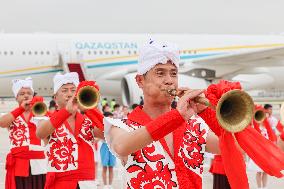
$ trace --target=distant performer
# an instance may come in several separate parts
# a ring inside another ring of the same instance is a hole
[[[48,164],[48,171],[46,181],[45,189],[93,189],[97,188],[97,184],[95,180],[95,170],[94,149],[93,142],[95,141],[95,137],[99,138],[103,138],[103,123],[102,125],[103,116],[96,108],[87,110],[79,105],[76,96],[77,91],[84,86],[90,86],[99,90],[98,86],[92,81],[84,81],[79,84],[78,74],[74,72],[63,74],[58,74],[54,76],[54,99],[58,107],[58,110],[50,116],[50,119],[39,122],[39,126],[37,129],[37,136],[42,139],[49,139],[47,146]],[[82,111],[86,114],[83,115],[78,111]]]
[[[6,174],[5,189],[43,189],[44,187],[46,174],[47,162],[44,152],[44,148],[41,144],[41,140],[36,137],[36,126],[31,121],[34,116],[31,111],[31,105],[34,93],[32,78],[28,78],[24,80],[13,80],[13,84],[12,89],[17,102],[18,102],[19,106],[9,113],[5,115],[0,118],[0,126],[3,128],[8,128],[11,147],[10,151],[6,159]]]

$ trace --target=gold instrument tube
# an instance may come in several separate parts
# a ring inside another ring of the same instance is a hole
[[[232,133],[239,132],[246,128],[250,124],[253,117],[254,107],[254,103],[251,97],[245,92],[241,90],[235,89],[237,90],[232,90],[222,95],[218,102],[217,106],[212,105],[207,98],[203,97],[197,97],[193,100],[198,103],[208,106],[216,111],[216,115],[218,122],[222,128]],[[177,96],[178,90],[174,89],[165,90],[172,96]]]

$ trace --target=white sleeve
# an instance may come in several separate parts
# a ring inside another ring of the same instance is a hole
[[[30,121],[31,122],[35,124],[37,128],[39,126],[39,122],[43,120],[49,120],[49,117],[45,116],[40,116],[42,117],[32,117]]]
[[[130,130],[128,126],[119,119],[114,119],[109,117],[105,117],[103,120],[104,126],[104,136],[107,144],[110,150],[115,156],[119,157],[114,151],[111,147],[111,141],[110,143],[111,139],[109,133],[110,129],[113,127],[117,127],[122,129],[128,132],[130,132]]]

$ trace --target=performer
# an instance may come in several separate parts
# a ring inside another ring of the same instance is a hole
[[[76,91],[85,86],[91,86],[99,90],[98,86],[92,81],[86,81],[79,83],[78,73],[70,72],[72,73],[60,74],[55,75],[54,80],[54,99],[58,107],[58,111],[52,114],[49,120],[41,121],[37,130],[37,136],[42,139],[49,138],[47,154],[48,156],[48,170],[45,189],[60,189],[64,188],[73,189],[96,188],[95,175],[95,165],[93,143],[96,137],[103,138],[103,126],[102,122],[103,116],[97,109],[86,110],[77,103],[76,96]],[[78,110],[85,112],[85,115],[80,114]]]
[[[8,128],[9,132],[9,136],[11,147],[10,151],[6,159],[6,174],[5,189],[43,189],[45,181],[45,178],[47,162],[46,157],[45,159],[44,149],[41,145],[41,140],[36,137],[36,127],[31,121],[34,115],[32,114],[31,109],[32,104],[36,102],[37,97],[32,100],[34,95],[33,82],[31,78],[27,78],[23,80],[18,79],[12,81],[13,84],[12,89],[17,102],[18,102],[19,106],[9,113],[4,115],[0,118],[0,126],[3,128]]]
[[[196,103],[192,100],[203,93],[203,90],[179,89],[185,91],[184,95],[178,100],[176,109],[171,110],[170,104],[174,98],[165,91],[170,88],[178,89],[179,50],[172,45],[168,44],[160,44],[152,41],[142,48],[139,55],[138,68],[138,73],[135,78],[138,85],[142,90],[144,95],[144,106],[139,106],[132,111],[127,117],[127,119],[120,119],[104,118],[105,136],[106,140],[114,154],[120,159],[125,169],[127,178],[127,187],[131,189],[136,188],[154,188],[158,186],[164,188],[198,189],[202,188],[202,181],[203,165],[205,146],[207,151],[215,153],[217,146],[209,146],[216,140],[212,138],[212,132],[208,132],[207,122],[212,131],[219,137],[222,159],[224,156],[224,168],[232,189],[236,189],[240,188],[245,189],[249,188],[248,181],[245,170],[245,164],[241,153],[235,143],[234,134],[240,146],[250,155],[260,159],[257,162],[268,169],[272,167],[271,175],[283,176],[280,171],[284,169],[284,161],[277,156],[272,163],[262,157],[252,146],[256,144],[260,146],[263,145],[263,137],[247,128],[241,132],[233,134],[226,131],[220,127],[216,119],[216,115],[215,111],[202,105]],[[210,85],[206,92],[206,96],[215,107],[223,93],[233,89],[241,89],[240,83],[232,83],[224,81],[217,85]],[[268,155],[282,156],[278,149],[272,148],[267,151]],[[253,139],[254,144],[246,139]],[[277,153],[270,153],[272,149]],[[233,154],[235,158],[230,158]]]
[[[171,87],[177,88],[177,76],[179,64],[179,54],[177,48],[168,44],[159,44],[155,42],[151,42],[151,44],[145,46],[139,55],[138,73],[136,80],[139,86],[143,90],[144,96],[144,106],[137,106],[124,120],[105,118],[105,135],[106,139],[114,153],[122,161],[126,171],[127,186],[132,189],[141,188],[154,188],[158,186],[162,188],[170,188],[197,189],[202,188],[203,161],[208,128],[204,121],[199,116],[193,116],[196,112],[201,111],[207,107],[203,106],[197,106],[192,102],[187,101],[203,93],[203,90],[189,91],[179,99],[176,110],[171,110],[170,106],[173,97],[161,90]]]
[[[211,172],[213,175],[213,189],[231,189],[228,179],[225,172],[222,160],[222,156],[220,155],[215,155],[213,161],[212,159],[211,166],[209,172]]]
[[[278,130],[275,129],[277,129],[276,127],[278,123],[279,120],[275,117],[272,115],[273,111],[272,108],[273,108],[271,104],[266,104],[265,103],[264,108],[266,111],[267,119],[271,128],[273,129],[274,133]]]
[[[268,113],[270,117],[266,117],[262,122],[258,123],[254,120],[253,121],[253,125],[256,130],[264,137],[267,139],[271,140],[272,142],[276,143],[277,138],[273,130],[272,129],[271,123],[275,123],[271,121],[277,118],[272,117],[270,112],[273,110],[268,110],[273,106],[266,104],[264,109],[261,105],[256,105],[255,108],[255,110],[263,110],[263,111]],[[248,166],[250,170],[258,172],[256,174],[257,187],[265,189],[267,187],[268,175],[260,168],[255,163],[251,158],[249,161],[249,162]]]

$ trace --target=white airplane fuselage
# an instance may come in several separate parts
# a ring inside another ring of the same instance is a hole
[[[30,76],[33,78],[35,91],[40,95],[47,96],[51,96],[53,92],[53,85],[52,78],[58,72],[69,71],[68,63],[80,63],[85,79],[97,81],[100,86],[102,95],[105,96],[120,96],[121,92],[121,81],[125,74],[136,72],[138,48],[147,42],[151,38],[158,41],[166,41],[178,44],[181,51],[181,61],[184,66],[194,60],[207,58],[233,53],[254,51],[269,48],[284,46],[284,36],[245,36],[223,35],[191,35],[181,34],[177,35],[165,34],[145,35],[147,34],[0,34],[0,97],[12,97],[11,80],[17,78],[24,78]],[[267,66],[267,69],[272,69],[274,78],[279,76],[279,78],[273,87],[284,87],[284,78],[282,73],[284,69]],[[225,65],[221,68],[216,69],[216,77],[220,77],[233,69],[237,70],[235,65]],[[207,65],[207,68],[214,69],[214,67]]]

